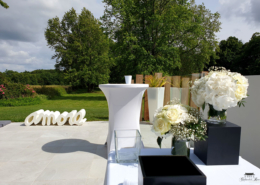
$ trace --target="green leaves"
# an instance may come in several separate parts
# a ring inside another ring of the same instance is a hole
[[[1,0],[0,1],[0,5],[6,9],[10,8],[9,7],[8,4],[4,2]]]
[[[202,110],[204,111],[205,109],[206,103],[204,102],[202,106]]]
[[[102,25],[106,34],[115,41],[114,50],[111,50],[112,55],[114,56],[117,67],[113,68],[113,73],[117,73],[117,76],[122,76],[126,74],[150,74],[159,71],[170,74],[189,74],[192,72],[200,72],[203,68],[205,64],[209,62],[210,56],[214,54],[217,46],[217,42],[215,34],[220,28],[219,17],[218,13],[213,14],[202,5],[196,6],[193,1],[159,0],[140,1],[130,0],[104,0],[106,7],[105,12],[102,18]]]
[[[49,20],[45,33],[45,37],[49,47],[56,51],[52,58],[56,60],[56,69],[63,70],[66,72],[66,77],[73,87],[88,87],[89,92],[93,90],[94,86],[103,83],[107,83],[109,78],[110,68],[114,62],[109,55],[109,49],[110,41],[101,28],[99,20],[94,18],[91,12],[84,8],[82,9],[81,14],[77,14],[75,9],[72,9],[65,13],[61,21],[58,17]]]
[[[244,103],[246,103],[245,98],[242,99],[242,100],[238,102],[238,106],[241,107],[242,104],[244,108],[245,107]],[[247,96],[249,96],[248,94]]]
[[[157,139],[157,143],[161,149],[161,145],[163,138],[162,137],[158,137]]]
[[[240,73],[243,75],[259,75],[260,67],[260,56],[259,58],[260,49],[259,44],[260,46],[260,34],[257,32],[252,35],[250,41],[243,44],[243,42],[242,41],[235,37],[230,37],[226,40],[222,40],[219,44],[219,48],[216,52],[216,58],[212,57],[211,62],[209,66],[215,65],[216,66],[222,66],[233,71]]]
[[[213,117],[219,116],[221,119],[226,119],[226,110],[223,109],[222,111],[218,111],[214,109],[213,105],[209,104],[208,118]]]

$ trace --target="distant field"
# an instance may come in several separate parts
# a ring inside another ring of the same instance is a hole
[[[44,100],[41,104],[27,106],[11,107],[0,107],[0,120],[10,120],[13,122],[23,122],[27,116],[31,113],[40,109],[48,110],[53,111],[58,111],[62,112],[65,111],[69,112],[73,110],[77,110],[84,109],[86,110],[86,115],[87,121],[96,121],[100,120],[101,121],[108,120],[108,108],[106,99],[104,95],[101,91],[98,91],[94,93],[67,94],[50,100]]]

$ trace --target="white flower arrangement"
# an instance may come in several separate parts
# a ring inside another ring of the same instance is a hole
[[[247,90],[249,85],[248,81],[245,77],[238,73],[231,72],[223,67],[216,67],[212,66],[209,70],[210,71],[208,75],[195,81],[193,86],[191,88],[192,99],[195,104],[199,107],[205,108],[205,104],[211,104],[215,110],[219,111],[223,111],[235,106],[243,104],[243,100],[248,97]]]
[[[206,123],[202,120],[202,116],[198,110],[189,106],[184,105],[179,103],[178,99],[173,100],[167,105],[157,110],[154,115],[154,120],[152,130],[158,137],[157,141],[160,148],[163,137],[173,136],[176,140],[180,140],[184,139],[189,140],[204,140],[206,137]]]

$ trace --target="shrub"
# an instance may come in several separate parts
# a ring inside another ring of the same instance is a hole
[[[33,97],[37,94],[36,93],[32,87],[29,86],[31,85],[25,85],[18,83],[6,82],[5,84],[1,84],[0,87],[0,99],[12,99],[22,97],[22,98],[27,97]]]
[[[5,106],[3,107],[10,106],[21,106],[34,105],[38,104],[47,99],[48,98],[44,95],[38,95],[34,97],[23,97],[25,98],[20,97],[15,99],[4,99],[0,100],[0,106]]]
[[[47,98],[52,98],[60,96],[67,94],[67,93],[64,87],[60,86],[41,86],[43,87],[35,88],[35,89],[37,93],[46,95],[49,97]]]

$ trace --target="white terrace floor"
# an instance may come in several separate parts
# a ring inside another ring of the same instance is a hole
[[[12,123],[4,127],[0,128],[0,185],[103,185],[106,171],[107,157],[105,142],[108,130],[108,122],[87,122],[82,126],[33,126],[27,127],[22,123]],[[158,148],[156,141],[156,135],[151,132],[151,125],[145,124],[141,124],[141,131],[142,137],[145,147],[153,147]],[[170,147],[170,140],[163,141],[163,147]]]

